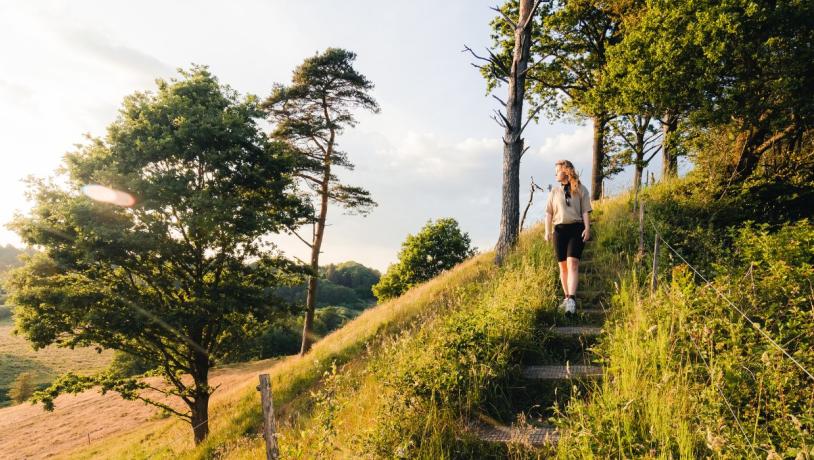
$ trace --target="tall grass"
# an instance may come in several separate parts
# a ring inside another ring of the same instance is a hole
[[[555,291],[555,274],[549,246],[542,241],[541,228],[534,228],[522,235],[517,249],[501,269],[493,268],[491,252],[478,257],[474,264],[485,263],[478,275],[439,280],[446,287],[431,303],[425,292],[413,291],[397,301],[419,304],[420,313],[398,330],[386,335],[355,358],[326,371],[321,380],[297,406],[298,417],[288,417],[280,432],[281,450],[289,458],[443,458],[481,456],[494,448],[458,439],[463,425],[485,403],[500,396],[503,382],[516,372],[516,352],[532,339],[536,317],[540,310],[552,307]],[[226,459],[256,458],[262,455],[262,442],[256,440],[240,445],[236,443],[223,451]],[[468,269],[464,266],[452,271],[458,273]]]
[[[558,422],[563,434],[557,449],[559,458],[814,458],[814,386],[807,376],[767,342],[760,331],[767,331],[805,366],[814,369],[814,269],[814,227],[805,220],[760,227],[736,218],[738,201],[730,199],[726,226],[714,224],[714,219],[720,219],[720,205],[690,179],[665,183],[645,192],[644,197],[662,235],[711,280],[709,286],[679,259],[664,249],[658,253],[660,288],[652,293],[649,288],[650,266],[631,257],[614,268],[619,279],[605,335],[595,350],[606,367],[606,377],[582,400],[574,400],[561,411]],[[618,200],[609,204],[607,215],[615,215],[620,221],[603,220],[601,234],[608,238],[597,250],[633,252],[637,239],[629,202]],[[729,305],[731,301],[757,323],[754,328]],[[652,244],[653,234],[649,230],[648,245]]]

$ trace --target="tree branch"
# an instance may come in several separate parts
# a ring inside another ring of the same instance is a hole
[[[512,28],[512,29],[516,29],[517,28],[517,24],[506,14],[498,7],[491,7],[492,10],[500,14],[503,18]]]
[[[308,242],[302,237],[294,230],[291,227],[287,226],[286,226],[290,232],[296,236],[298,238],[305,244],[309,247],[312,248],[313,248],[313,244]]]
[[[522,126],[518,135],[522,135],[522,134],[526,128],[526,127],[529,123],[544,106],[544,104],[541,104],[536,107],[528,117],[526,121]]]

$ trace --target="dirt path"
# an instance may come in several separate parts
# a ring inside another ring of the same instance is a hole
[[[96,391],[86,391],[75,396],[66,394],[55,400],[56,409],[52,412],[46,412],[41,407],[26,404],[0,409],[0,459],[34,459],[49,458],[66,453],[89,443],[112,435],[126,432],[142,426],[146,423],[156,423],[159,410],[136,401],[126,401],[111,392],[103,396]],[[211,404],[216,404],[218,400],[230,392],[230,387],[242,387],[262,370],[267,370],[273,360],[264,360],[214,370],[211,379],[211,385],[222,385],[214,394]],[[181,400],[169,401],[174,406],[181,407]]]

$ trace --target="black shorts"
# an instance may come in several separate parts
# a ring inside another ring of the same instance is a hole
[[[553,239],[558,262],[564,261],[569,257],[580,258],[584,247],[584,243],[582,237],[582,233],[585,228],[582,222],[565,224],[558,224],[554,226]]]

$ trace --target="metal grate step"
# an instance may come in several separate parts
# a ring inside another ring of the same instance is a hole
[[[566,336],[570,337],[575,336],[588,336],[599,335],[601,332],[601,327],[595,326],[560,326],[551,328],[551,330],[555,335],[560,336]]]
[[[536,365],[534,366],[528,366],[523,369],[523,377],[530,380],[565,380],[575,378],[597,378],[602,376],[602,367],[590,365]]]
[[[514,443],[529,444],[533,446],[539,446],[556,443],[558,439],[558,433],[555,427],[521,427],[480,424],[473,424],[469,429],[482,441],[486,442],[501,443]]]

